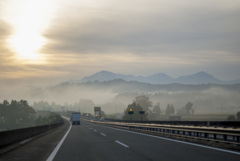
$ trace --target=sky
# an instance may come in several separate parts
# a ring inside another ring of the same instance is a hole
[[[209,73],[218,78],[224,80],[240,79],[240,0],[181,0],[111,0],[23,0],[19,1],[13,0],[5,0],[0,2],[0,87],[14,86],[22,83],[36,85],[51,83],[57,83],[71,79],[80,79],[102,70],[106,70],[117,73],[124,74],[141,75],[146,76],[162,72],[174,77],[191,74],[202,71]]]

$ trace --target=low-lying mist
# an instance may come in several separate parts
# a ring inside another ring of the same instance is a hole
[[[162,114],[166,109],[168,104],[172,104],[176,110],[175,114],[177,114],[177,110],[181,110],[189,102],[193,102],[194,114],[205,114],[209,113],[214,114],[231,114],[240,111],[240,97],[239,84],[235,85],[218,86],[214,85],[196,85],[188,86],[179,84],[175,85],[170,85],[160,86],[135,82],[119,81],[115,82],[110,80],[109,82],[75,83],[65,83],[54,86],[41,88],[23,87],[8,89],[0,94],[1,101],[5,99],[10,100],[14,99],[18,100],[23,99],[28,100],[31,106],[36,102],[45,101],[51,104],[53,103],[59,105],[54,109],[55,111],[62,110],[75,110],[87,113],[94,113],[94,106],[101,106],[103,111],[107,114],[123,113],[127,106],[132,103],[135,97],[142,95],[148,96],[152,102],[153,106],[159,103]]]

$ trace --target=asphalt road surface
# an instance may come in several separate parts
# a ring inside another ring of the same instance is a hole
[[[53,160],[56,161],[125,161],[148,161],[152,160],[157,161],[240,161],[240,152],[236,152],[204,146],[190,143],[163,138],[157,136],[153,136],[119,129],[112,128],[94,124],[88,122],[82,121],[80,125],[73,125],[71,129],[60,147],[56,152]]]

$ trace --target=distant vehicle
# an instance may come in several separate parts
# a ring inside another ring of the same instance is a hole
[[[105,121],[104,117],[102,117],[101,116],[100,121]]]
[[[74,124],[80,125],[80,113],[79,112],[75,112],[73,113],[72,114],[71,119],[70,119],[72,123],[72,125],[76,125]]]

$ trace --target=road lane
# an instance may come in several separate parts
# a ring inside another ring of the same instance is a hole
[[[82,121],[82,125],[77,125],[73,126],[54,158],[54,161],[97,161],[140,161],[154,160],[159,161],[227,161],[239,161],[240,153],[238,152],[234,154],[227,151],[220,151],[217,149],[211,148],[207,148],[204,146],[199,145],[197,146],[191,143],[184,143],[181,141],[172,141],[172,139],[163,138],[156,136],[129,131],[103,126]],[[64,126],[51,133],[27,144],[4,155],[0,156],[0,161],[16,161],[21,160],[45,161],[59,141],[64,135],[69,126]]]
[[[86,122],[83,122],[82,125],[78,126],[72,126],[72,128],[70,132],[58,152],[54,159],[54,161],[77,161],[81,160],[86,161],[120,161],[124,159],[126,161],[134,161],[135,159],[139,161],[146,160],[146,158],[143,159],[143,158],[122,146],[121,146],[109,137],[105,137],[100,134],[102,133],[97,132],[97,130],[93,128],[91,129],[86,126],[84,126]]]
[[[206,148],[200,145],[196,146],[191,143],[187,144],[180,142],[171,141],[170,139],[161,139],[161,137],[149,137],[149,135],[134,133],[136,132],[130,132],[113,128],[107,127],[102,126],[86,122],[84,122],[84,125],[97,131],[100,133],[106,134],[108,140],[113,141],[117,140],[128,145],[132,156],[132,154],[136,155],[144,160],[166,160],[177,161],[181,160],[186,161],[194,161],[192,160],[200,161],[204,160],[205,161],[213,161],[211,160],[224,161],[228,160],[235,161],[239,161],[240,153],[238,152],[235,154],[230,153],[227,151],[220,151],[213,148]]]

